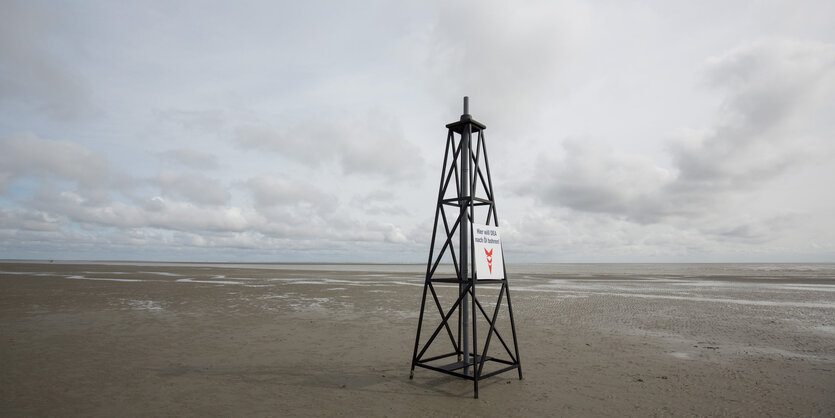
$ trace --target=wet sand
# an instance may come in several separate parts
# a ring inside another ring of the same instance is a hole
[[[321,266],[259,268],[225,265],[0,263],[0,414],[5,416],[295,416],[299,415],[402,416],[658,415],[835,416],[835,277],[782,279],[726,276],[648,277],[639,273],[623,275],[524,274],[510,279],[524,378],[521,382],[513,371],[481,381],[479,400],[472,399],[472,383],[420,368],[408,379],[422,287],[421,270],[379,267],[369,271]],[[436,317],[428,316],[426,327],[437,325]]]

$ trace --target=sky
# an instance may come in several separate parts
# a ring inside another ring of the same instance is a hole
[[[470,114],[488,127],[485,131],[506,262],[835,262],[835,1],[416,1],[0,1],[0,259],[41,259],[293,262],[426,262],[448,124],[461,117],[463,96],[470,96]]]

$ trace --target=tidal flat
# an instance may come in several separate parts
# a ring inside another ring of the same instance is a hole
[[[507,265],[524,380],[513,371],[480,381],[479,400],[472,397],[472,382],[418,368],[412,381],[409,376],[425,272],[423,265],[343,264],[281,264],[0,261],[0,416],[274,416],[285,415],[416,416],[655,415],[830,416],[835,414],[835,264],[551,264]],[[434,328],[441,319],[433,305],[428,304],[424,328]],[[455,300],[456,285],[437,287],[441,303]],[[496,292],[485,286],[478,288],[488,306]]]

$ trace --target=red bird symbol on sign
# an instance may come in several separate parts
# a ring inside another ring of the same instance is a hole
[[[488,268],[490,272],[491,275],[492,273],[492,257],[493,249],[490,249],[489,251],[485,248],[484,250],[488,264]]]

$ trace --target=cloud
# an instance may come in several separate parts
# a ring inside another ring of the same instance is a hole
[[[545,204],[563,206],[579,211],[614,214],[640,222],[656,221],[669,205],[664,203],[664,190],[675,178],[675,173],[654,164],[646,157],[618,153],[604,144],[587,137],[567,140],[563,142],[565,158],[557,158],[550,156],[540,156],[536,164],[535,181],[518,189],[526,194],[533,194]]]
[[[426,69],[427,83],[435,94],[448,103],[451,97],[471,96],[477,106],[475,114],[494,124],[505,125],[528,118],[536,112],[541,102],[563,87],[561,76],[570,65],[583,42],[589,12],[582,3],[569,1],[527,1],[522,4],[502,1],[481,2],[476,5],[463,1],[445,1],[439,4],[438,17],[430,32],[416,39],[419,61],[417,68]],[[461,109],[457,101],[454,110]]]
[[[150,181],[154,184],[159,187],[163,194],[184,198],[195,203],[209,205],[223,205],[229,202],[231,198],[231,193],[216,180],[198,173],[179,173],[167,170],[162,170]]]
[[[249,190],[254,198],[255,207],[262,209],[277,207],[299,207],[305,211],[312,210],[318,213],[326,213],[331,211],[337,206],[337,197],[323,192],[316,186],[306,182],[294,180],[284,176],[277,176],[261,175],[249,179],[243,183]]]
[[[37,2],[17,1],[2,1],[0,5],[0,103],[8,102],[17,107],[28,106],[45,111],[51,116],[65,119],[75,117],[90,109],[91,97],[89,84],[83,76],[74,69],[65,56],[69,51],[77,53],[80,48],[70,38],[63,36],[55,36],[54,28],[59,25],[59,17],[56,11]]]
[[[117,258],[312,260],[423,260],[431,234],[432,211],[446,123],[457,118],[462,95],[470,95],[472,115],[488,125],[491,167],[509,250],[523,249],[531,261],[581,260],[588,255],[632,260],[639,255],[700,258],[702,253],[757,253],[771,248],[790,255],[796,247],[832,258],[834,196],[827,192],[833,172],[835,118],[830,13],[833,6],[776,4],[756,9],[731,4],[719,15],[706,8],[653,2],[636,5],[586,3],[573,0],[506,2],[333,3],[179,4],[54,3],[0,1],[0,253],[18,256]]]
[[[591,137],[575,138],[562,141],[564,156],[543,155],[538,160],[534,177],[527,185],[516,187],[522,194],[530,194],[543,203],[566,207],[580,212],[605,213],[640,223],[656,223],[675,216],[702,216],[710,213],[728,199],[729,193],[752,191],[790,169],[803,166],[813,161],[822,162],[820,154],[832,155],[835,150],[829,142],[827,133],[808,128],[819,125],[826,112],[820,112],[820,107],[833,107],[825,99],[835,92],[835,49],[830,45],[781,41],[774,43],[758,43],[735,49],[708,62],[705,73],[710,84],[724,92],[723,104],[715,127],[680,136],[670,144],[672,167],[665,168],[646,157],[616,151]]]
[[[368,193],[356,194],[351,198],[350,205],[361,210],[364,214],[373,215],[382,215],[393,216],[406,214],[410,212],[402,204],[398,197],[391,190],[375,190]]]
[[[386,230],[384,231],[385,236],[385,241],[387,242],[400,244],[409,242],[407,238],[397,226],[389,224],[385,225]]]
[[[172,124],[192,131],[203,132],[214,132],[222,130],[225,126],[226,119],[227,115],[218,110],[193,110],[168,109],[164,110],[157,110],[155,113],[161,123]]]
[[[179,148],[158,153],[162,158],[195,170],[207,170],[216,169],[220,166],[218,160],[215,155],[193,149],[183,148]]]
[[[273,152],[311,167],[318,167],[332,163],[336,163],[344,174],[362,174],[392,180],[407,180],[420,173],[424,165],[424,161],[417,147],[406,140],[397,118],[386,112],[371,109],[365,117],[358,117],[346,115],[324,115],[298,123],[290,128],[282,131],[265,124],[239,126],[235,134],[237,143],[245,148]]]
[[[831,154],[833,148],[827,134],[818,130],[835,110],[831,98],[835,91],[835,46],[821,43],[788,41],[763,41],[733,49],[727,53],[709,60],[704,71],[710,86],[723,90],[725,95],[717,125],[701,134],[691,135],[672,145],[672,155],[680,174],[676,188],[701,188],[713,190],[749,188],[772,178],[799,164],[803,164],[822,152]]]
[[[353,242],[362,245],[367,245],[373,243],[408,244],[410,241],[398,226],[390,223],[384,223],[376,221],[371,221],[363,223],[354,221],[347,223],[335,224],[330,236],[336,241],[346,243],[349,247]]]
[[[778,250],[783,256],[811,249],[811,244],[802,239],[803,234],[795,234],[797,220],[783,215],[758,219],[747,219],[743,216],[729,217],[724,214],[704,215],[675,222],[663,222],[643,224],[621,217],[614,217],[605,213],[579,212],[563,207],[533,207],[511,225],[504,222],[502,235],[508,259],[517,262],[542,260],[581,262],[637,262],[686,261],[697,255],[703,261],[739,261],[758,252],[765,254]],[[785,244],[799,238],[799,243],[793,249]]]
[[[107,188],[122,177],[111,168],[105,156],[99,153],[88,150],[72,142],[42,139],[31,133],[12,134],[0,141],[0,191],[17,179],[29,177],[41,180],[72,182],[89,197],[104,199],[107,193]]]
[[[306,120],[283,130],[264,124],[241,125],[236,129],[235,136],[236,141],[241,147],[276,153],[310,167],[319,167],[330,164],[336,164],[344,174],[362,174],[392,180],[407,180],[420,173],[425,163],[418,149],[405,138],[397,118],[391,114],[380,110],[372,110],[364,117],[351,116],[344,114],[329,114]]]
[[[18,229],[28,231],[55,231],[59,230],[63,219],[47,212],[36,210],[29,211],[0,208],[0,229]]]
[[[123,228],[157,228],[176,231],[244,231],[259,217],[252,211],[247,211],[237,207],[201,207],[188,202],[170,200],[157,196],[144,199],[135,204],[117,201],[101,202],[92,202],[80,194],[70,191],[65,191],[55,195],[40,194],[29,201],[30,208],[65,216],[70,220],[81,225]]]
[[[91,247],[141,245],[149,242],[172,248],[180,246],[211,248],[264,249],[273,248],[296,249],[344,246],[346,242],[362,242],[358,248],[369,248],[381,242],[401,244],[407,241],[399,227],[393,224],[352,220],[348,213],[334,214],[339,205],[338,197],[323,191],[316,185],[284,176],[258,175],[236,183],[252,198],[233,203],[229,187],[199,172],[162,170],[145,182],[131,181],[129,176],[111,167],[106,157],[71,142],[43,140],[31,134],[18,134],[4,139],[0,144],[0,167],[7,186],[20,180],[30,191],[0,210],[0,247],[7,248],[16,240],[26,240],[30,255],[49,250],[49,245],[38,249],[31,246],[43,240],[61,242],[77,241],[76,251],[83,253],[83,244]],[[147,185],[155,186],[162,195],[147,194]],[[127,183],[137,186],[126,190],[119,187]],[[191,153],[174,153],[179,157]]]

